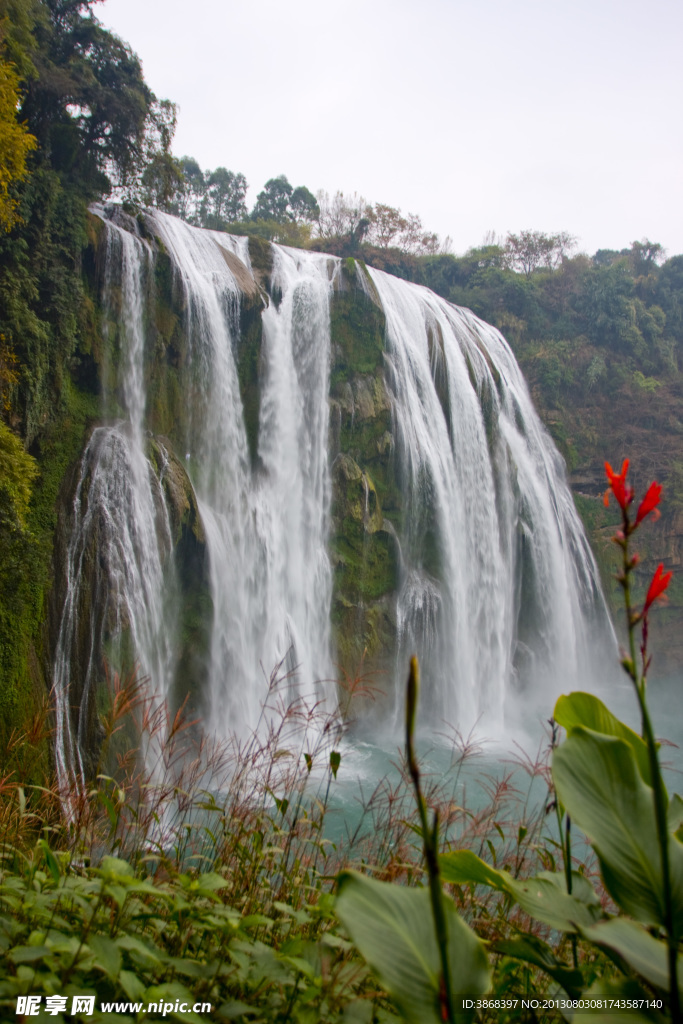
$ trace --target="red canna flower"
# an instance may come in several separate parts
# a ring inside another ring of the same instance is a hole
[[[672,575],[671,571],[663,575],[663,564],[660,563],[656,570],[647,593],[643,610],[643,616],[646,616],[653,602],[662,595],[667,588],[671,579]]]
[[[622,510],[625,511],[627,507],[633,499],[634,495],[633,489],[626,486],[626,475],[628,471],[629,464],[629,460],[625,459],[622,465],[621,473],[616,473],[608,462],[605,463],[605,469],[609,483],[609,487],[605,493],[604,500],[604,504],[607,506],[609,502],[609,494],[611,490]]]
[[[658,506],[660,501],[662,488],[657,482],[653,482],[650,486],[645,496],[638,509],[636,517],[636,526],[649,514],[656,511],[657,517],[659,516]]]

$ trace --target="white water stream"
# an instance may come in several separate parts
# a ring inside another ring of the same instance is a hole
[[[417,649],[428,685],[423,712],[434,726],[445,721],[465,732],[482,719],[488,732],[500,732],[521,692],[551,679],[560,685],[576,681],[589,665],[595,621],[606,622],[596,569],[566,483],[562,462],[535,413],[514,356],[499,332],[427,291],[374,270],[358,281],[380,301],[386,317],[386,382],[392,396],[396,457],[404,500],[396,666],[401,681],[408,654]],[[263,308],[257,458],[251,463],[238,377],[240,273],[252,277],[247,240],[197,229],[166,215],[148,212],[146,221],[171,260],[185,315],[188,424],[182,452],[197,498],[206,540],[212,605],[205,728],[219,736],[248,733],[261,718],[273,667],[293,673],[279,693],[290,700],[334,702],[334,659],[330,623],[333,583],[328,551],[331,497],[329,434],[330,303],[341,261],[324,255],[274,246],[270,302]],[[127,635],[128,659],[136,659],[152,693],[163,701],[176,678],[178,648],[174,631],[177,600],[169,520],[162,487],[148,460],[145,433],[148,284],[156,256],[130,219],[99,207],[107,235],[105,305],[120,321],[117,377],[122,420],[96,428],[81,461],[69,527],[64,604],[54,665],[57,718],[57,764],[63,789],[84,776],[83,749],[103,639]],[[387,715],[397,724],[402,713],[402,688]],[[89,617],[90,650],[83,656],[84,617]],[[81,678],[74,680],[78,649]],[[84,608],[85,593],[98,598]]]
[[[520,701],[520,691],[544,684],[549,707],[552,691],[590,677],[596,638],[607,624],[594,560],[565,479],[563,463],[538,418],[518,365],[501,334],[466,310],[457,308],[424,288],[369,270],[387,318],[386,358],[407,507],[402,542],[404,573],[398,605],[399,638],[398,663],[406,666],[410,653],[417,650],[429,688],[423,698],[432,722],[445,722],[465,733],[482,722],[489,735],[501,735],[513,704]],[[438,578],[425,567],[425,535],[435,539],[442,561]],[[401,691],[396,690],[395,719],[403,715]],[[442,381],[440,399],[434,379]]]

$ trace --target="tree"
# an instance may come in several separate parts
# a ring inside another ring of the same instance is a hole
[[[153,206],[168,212],[178,212],[180,196],[184,186],[184,176],[181,163],[173,157],[170,150],[177,123],[177,106],[169,100],[153,101],[148,117],[144,151],[143,155],[144,167],[140,181],[140,198],[145,205]]]
[[[438,234],[425,231],[420,217],[415,214],[402,215],[401,210],[378,202],[374,207],[368,207],[369,228],[366,238],[368,243],[382,249],[394,248],[407,255],[435,255],[441,251],[441,243]]]
[[[193,158],[187,155],[180,158],[179,162],[183,177],[182,187],[177,197],[178,215],[183,219],[194,224],[200,224],[200,212],[206,193],[207,183],[206,178],[197,161]]]
[[[250,217],[254,220],[268,220],[283,221],[291,219],[290,206],[294,191],[285,174],[268,180],[259,195]]]
[[[19,80],[13,66],[0,60],[0,224],[7,232],[11,229],[17,218],[17,201],[10,191],[10,185],[23,179],[28,172],[27,165],[28,154],[36,147],[36,139],[27,130],[26,125],[18,122],[16,116],[17,107],[19,102]]]
[[[352,236],[360,241],[367,233],[371,226],[372,209],[363,197],[355,193],[347,198],[340,190],[332,198],[326,191],[316,193],[320,211],[318,218],[318,230],[321,238]]]
[[[508,233],[505,248],[510,267],[524,273],[528,279],[533,272],[542,267],[552,270],[556,268],[575,246],[577,240],[566,232],[550,235],[538,231],[524,230],[517,234]]]
[[[320,210],[315,197],[306,186],[299,186],[293,190],[290,202],[290,206],[292,218],[298,223],[305,222],[309,223],[317,220],[320,214]]]
[[[401,215],[400,210],[378,202],[372,209],[370,218],[371,225],[368,235],[368,240],[380,248],[386,249],[391,246],[408,227],[408,223]]]
[[[634,272],[637,276],[639,275],[646,276],[652,273],[664,260],[666,256],[666,251],[660,243],[654,243],[644,237],[641,241],[635,241],[631,243],[630,256]]]
[[[247,214],[246,206],[244,202],[248,186],[245,175],[228,170],[224,167],[218,167],[212,172],[207,172],[205,193],[201,208],[201,217],[203,226],[220,227],[226,223],[243,220]]]
[[[472,274],[478,270],[484,270],[492,268],[500,269],[504,269],[506,265],[506,253],[504,247],[495,241],[489,241],[487,236],[481,246],[471,248],[467,251],[465,259],[472,262]]]
[[[46,0],[34,5],[3,0],[5,7],[18,6],[34,15],[31,37],[36,48],[26,56],[35,69],[35,75],[27,77],[20,112],[37,140],[42,158],[58,171],[68,172],[72,180],[78,179],[90,194],[108,193],[113,182],[124,185],[141,171],[144,161],[145,133],[154,96],[144,81],[139,60],[126,44],[105,29],[92,14],[93,0]]]
[[[415,255],[434,255],[438,253],[440,248],[440,241],[438,235],[432,232],[426,232],[418,215],[414,214],[408,214],[400,238],[400,248],[405,253]]]

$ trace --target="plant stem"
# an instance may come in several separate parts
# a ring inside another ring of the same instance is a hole
[[[634,564],[629,557],[628,539],[635,527],[630,524],[628,508],[623,508],[623,540],[621,544],[623,556],[623,567],[621,579],[624,594],[629,640],[630,665],[624,665],[634,684],[641,714],[642,734],[647,746],[656,822],[658,844],[660,849],[664,904],[663,913],[664,925],[667,937],[667,951],[670,1006],[673,1024],[681,1024],[681,1012],[677,973],[678,943],[675,934],[671,878],[669,856],[669,836],[665,790],[658,757],[657,746],[646,698],[647,634],[643,633],[642,658],[643,666],[642,673],[638,672],[636,657],[636,645],[635,630],[640,617],[633,614],[631,602],[630,577]]]
[[[433,829],[429,828],[425,801],[421,789],[419,766],[415,754],[413,739],[417,700],[419,689],[419,667],[417,659],[414,655],[411,659],[407,691],[406,714],[406,751],[408,767],[415,791],[423,838],[423,846],[429,881],[430,896],[436,937],[440,955],[446,1018],[449,1024],[455,1024],[454,1007],[448,957],[448,931],[443,902],[443,897],[438,862],[438,815],[435,811]]]

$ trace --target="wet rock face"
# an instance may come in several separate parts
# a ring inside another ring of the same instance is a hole
[[[364,675],[389,671],[396,639],[396,590],[398,583],[399,552],[395,528],[399,523],[403,505],[396,475],[391,402],[384,377],[385,318],[363,268],[347,260],[331,304],[332,362],[330,396],[330,444],[334,459],[332,463],[332,522],[330,550],[334,573],[332,620],[339,664],[343,672],[354,679],[361,663]]]
[[[127,595],[120,549],[121,540],[102,492],[107,477],[113,479],[121,471],[113,452],[125,445],[128,431],[107,423],[93,426],[80,461],[66,474],[59,496],[53,566],[54,583],[50,597],[47,623],[48,647],[54,664],[46,665],[46,677],[53,680],[60,658],[69,660],[68,694],[70,731],[78,746],[86,776],[102,769],[103,715],[108,709],[114,674],[125,676],[136,671],[136,615]],[[178,652],[177,668],[168,693],[171,713],[183,704],[194,717],[200,708],[206,675],[206,664],[212,611],[204,530],[194,489],[183,465],[166,438],[147,435],[146,460],[153,503],[152,515],[167,592],[169,629]],[[74,605],[71,616],[65,612],[70,603]]]

